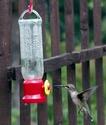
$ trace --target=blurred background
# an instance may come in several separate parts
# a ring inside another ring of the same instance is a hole
[[[12,0],[12,11],[13,15],[12,24],[12,45],[11,49],[12,51],[12,65],[18,65],[20,61],[19,56],[19,35],[18,20],[19,16],[18,11],[18,0]],[[80,51],[81,47],[81,41],[80,22],[80,1],[78,0],[74,0],[74,28],[75,26],[74,35],[75,36],[74,39],[75,49],[76,51]],[[12,125],[19,125],[19,87],[13,80],[12,89],[12,96],[13,94],[12,104],[13,108],[12,109]],[[64,8],[64,0],[58,0],[59,2],[59,8],[60,28],[60,38],[61,46],[60,44],[61,53],[64,53],[65,51],[65,38],[66,40],[65,31],[65,27]],[[45,0],[45,4],[47,13],[46,18],[46,45],[47,57],[51,57],[51,43],[50,24],[50,0]],[[88,0],[88,13],[89,19],[88,17],[89,27],[89,47],[93,47],[94,46],[93,29],[93,2],[92,0]],[[102,38],[101,38],[104,45],[106,42],[106,0],[102,0],[101,3],[102,14],[101,19],[102,19],[101,24],[101,28]],[[62,91],[64,95],[62,98],[63,104],[63,114],[64,120],[63,120],[65,124],[63,125],[67,125],[68,123],[67,119],[68,111],[67,106],[68,106],[66,102],[67,102],[67,91],[63,89]],[[53,125],[53,112],[52,103],[53,105],[52,93],[48,98],[48,109],[49,125]],[[77,64],[76,67],[76,77],[77,75],[76,81],[78,90],[82,90],[81,86],[79,86],[77,85],[81,85],[82,81],[81,76],[81,64]],[[94,61],[90,61],[90,76],[91,86],[95,85],[95,70]],[[37,123],[37,113],[36,105],[31,105],[31,115],[32,121],[31,125],[36,125]],[[91,99],[92,103],[91,107],[92,109],[95,113],[93,113],[94,121],[95,121],[94,124],[96,125],[96,98],[95,94]],[[67,74],[66,67],[63,67],[62,70],[62,80],[63,84],[66,84],[66,78]],[[79,125],[81,125],[83,121],[82,117],[83,115],[82,114],[78,114],[78,121]],[[104,56],[103,61],[104,59],[103,68],[106,69],[106,59]],[[51,78],[51,74],[48,74],[48,79],[52,82]],[[26,8],[27,6],[29,1],[27,0],[26,1]],[[104,76],[104,84],[106,81],[106,77]],[[106,71],[104,69],[104,75],[106,74]],[[106,92],[105,90],[105,94],[106,96]],[[106,84],[105,87],[103,88],[106,88]]]

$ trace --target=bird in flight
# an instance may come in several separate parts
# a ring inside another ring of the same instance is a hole
[[[84,112],[85,116],[90,118],[90,119],[93,123],[93,119],[91,115],[89,107],[87,103],[88,100],[91,95],[96,91],[97,87],[97,86],[92,87],[85,90],[81,92],[78,92],[73,84],[69,84],[65,85],[54,85],[54,87],[63,87],[67,89],[69,93],[74,104],[79,107],[79,112],[82,111],[80,112]]]

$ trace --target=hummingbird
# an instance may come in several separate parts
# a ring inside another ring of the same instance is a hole
[[[87,119],[88,116],[93,123],[93,119],[92,116],[90,112],[89,106],[88,106],[87,102],[90,96],[96,91],[97,87],[97,86],[92,87],[85,90],[81,92],[78,92],[73,84],[69,84],[65,85],[54,85],[54,87],[65,87],[68,91],[74,104],[78,107],[79,107],[79,113],[81,111],[82,113],[83,111]]]

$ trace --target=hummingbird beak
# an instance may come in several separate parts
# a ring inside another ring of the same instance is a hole
[[[53,85],[53,87],[61,87],[68,88],[68,86],[66,85]]]

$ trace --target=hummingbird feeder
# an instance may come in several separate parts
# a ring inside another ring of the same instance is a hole
[[[21,69],[22,75],[24,79],[23,86],[23,96],[22,101],[27,104],[34,103],[42,103],[46,101],[46,94],[47,96],[49,92],[50,94],[50,85],[48,81],[46,79],[45,85],[44,82],[42,79],[44,72],[43,56],[43,52],[42,35],[42,19],[40,15],[39,15],[37,11],[33,10],[29,14],[33,13],[34,15],[35,13],[36,18],[32,19],[24,19],[24,15],[30,11],[26,10],[21,14],[21,15],[18,22],[19,22],[20,36],[20,41],[21,59]]]

